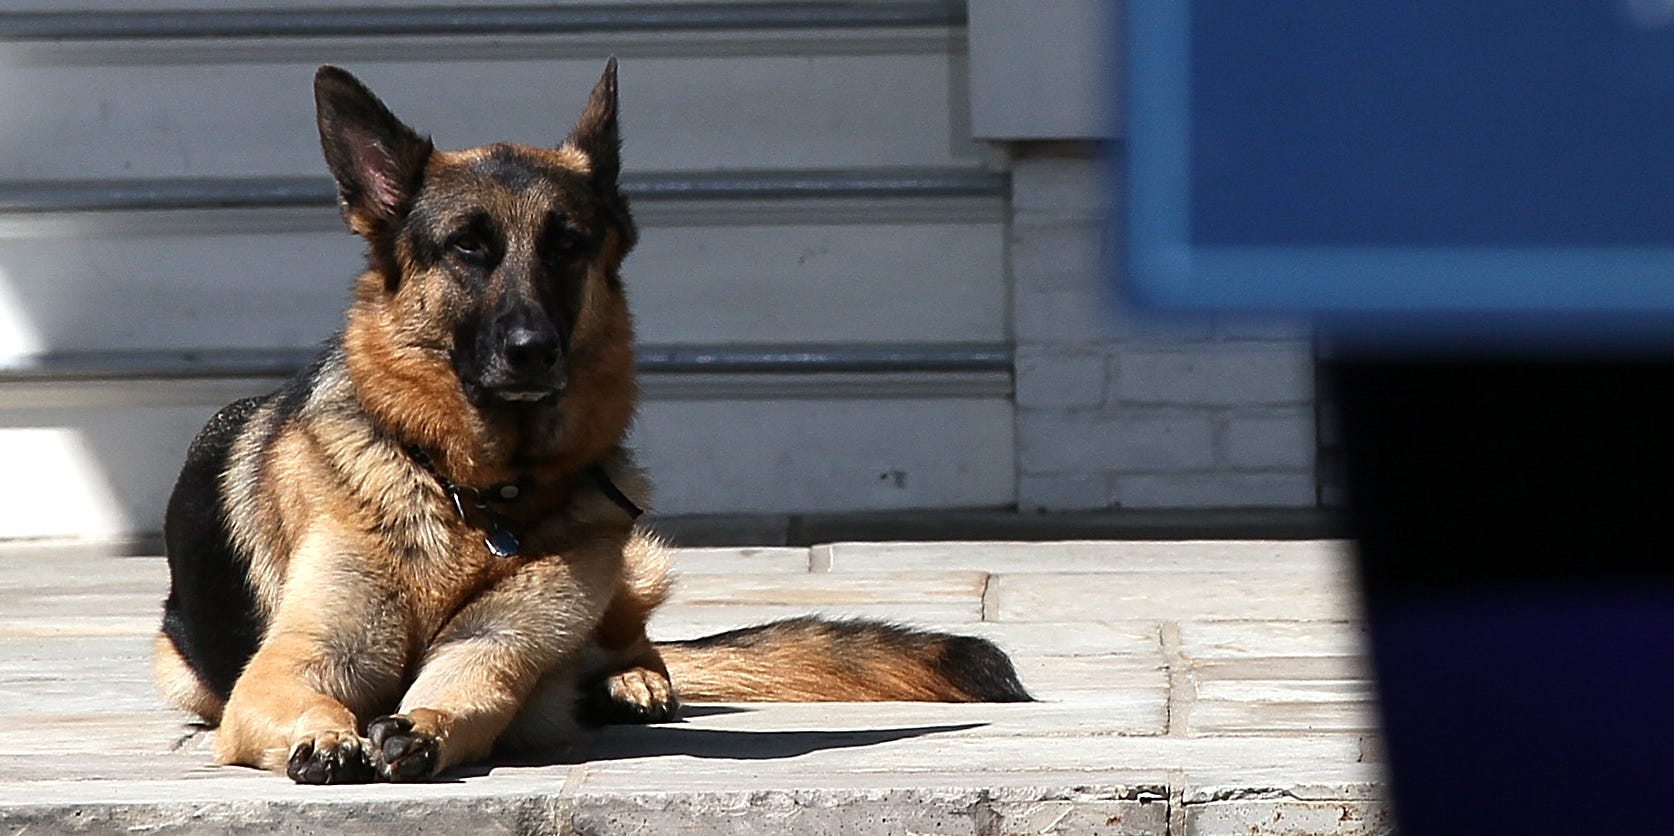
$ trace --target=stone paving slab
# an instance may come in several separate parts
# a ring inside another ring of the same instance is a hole
[[[683,575],[669,599],[670,605],[691,607],[750,605],[783,605],[805,607],[875,606],[893,604],[911,605],[904,610],[917,613],[919,606],[942,604],[970,605],[979,613],[989,575],[975,571],[886,571],[861,574],[765,574],[705,573]]]
[[[921,570],[974,570],[992,573],[1108,573],[1203,572],[1222,571],[1244,574],[1265,572],[1309,572],[1336,575],[1346,547],[1342,541],[1210,541],[1124,542],[1114,549],[1110,541],[1063,541],[1043,543],[975,542],[837,543],[811,547],[813,563],[833,571],[887,571],[909,565]]]
[[[990,576],[984,607],[984,619],[999,622],[1053,620],[1174,619],[1196,621],[1217,619],[1307,621],[1345,621],[1357,615],[1348,581],[1327,571],[1264,571],[1247,573],[1186,571],[1118,573],[1003,573]]]
[[[1390,833],[1363,643],[1340,542],[1149,542],[837,544],[812,548],[688,549],[676,555],[681,589],[651,628],[659,638],[677,638],[810,611],[869,616],[986,636],[1013,654],[1023,681],[1042,702],[1010,705],[864,704],[694,705],[679,724],[605,729],[534,762],[492,764],[420,786],[298,787],[275,775],[209,765],[210,732],[192,726],[152,695],[147,660],[167,573],[158,558],[116,557],[90,549],[0,546],[0,833],[540,833],[1237,834]]]
[[[1035,657],[1064,657],[1090,655],[1104,656],[1161,658],[1161,623],[1156,621],[1044,622],[1004,623],[989,622],[934,625],[990,639],[1011,652],[1021,664],[1024,659]]]
[[[684,639],[795,616],[810,615],[841,619],[858,618],[877,619],[920,626],[939,625],[949,627],[975,625],[982,619],[981,600],[974,598],[967,601],[943,601],[912,605],[906,602],[884,603],[827,603],[730,605],[714,604],[669,613],[660,623],[654,623],[649,633],[657,641]]]
[[[681,549],[678,565],[680,576],[687,577],[698,574],[783,573],[806,573],[810,571],[811,552],[804,548],[772,547],[744,548],[712,548]]]
[[[1239,681],[1272,679],[1327,680],[1370,680],[1369,661],[1361,657],[1305,657],[1269,657],[1254,659],[1216,660],[1192,660],[1191,670],[1195,679],[1200,682],[1223,680]]]
[[[1312,656],[1361,658],[1367,639],[1363,624],[1356,622],[1346,622],[1335,627],[1325,628],[1311,621],[1270,620],[1266,621],[1240,621],[1190,622],[1181,624],[1181,641],[1183,650],[1194,659],[1206,661]]]

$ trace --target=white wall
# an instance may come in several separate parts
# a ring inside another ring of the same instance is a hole
[[[1309,507],[1317,502],[1313,350],[1310,330],[1293,323],[1190,319],[1155,320],[1130,309],[1121,291],[1121,169],[1120,4],[1114,0],[969,0],[973,133],[1008,153],[1012,184],[1008,266],[1012,293],[1019,506],[1028,511],[1133,508]]]

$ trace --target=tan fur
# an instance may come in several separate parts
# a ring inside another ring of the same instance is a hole
[[[622,581],[594,632],[594,643],[603,660],[595,665],[609,672],[603,684],[610,697],[619,703],[640,706],[666,706],[671,711],[678,703],[669,671],[659,650],[647,637],[646,625],[653,611],[667,599],[672,581],[666,549],[651,536],[639,536],[630,541],[625,552],[625,569]]]
[[[196,715],[207,724],[215,725],[220,723],[224,702],[204,685],[167,636],[159,634],[153,641],[152,668],[154,682],[166,701]]]
[[[659,648],[671,680],[678,683],[678,692],[684,700],[704,702],[807,701],[916,701],[961,702],[981,699],[926,671],[935,669],[936,643],[910,649],[860,642],[836,643],[816,632],[785,630],[774,636],[771,629],[762,640],[746,648],[664,645]]]

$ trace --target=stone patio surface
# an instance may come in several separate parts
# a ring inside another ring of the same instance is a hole
[[[1345,547],[1337,542],[1201,541],[1197,542],[843,543],[805,548],[687,549],[678,554],[679,592],[653,624],[654,639],[684,638],[798,613],[869,616],[987,636],[1011,653],[1038,703],[1003,705],[881,704],[692,704],[679,724],[607,728],[540,762],[495,764],[423,784],[304,788],[272,774],[209,765],[209,738],[152,693],[147,656],[167,582],[160,558],[114,556],[91,546],[0,546],[0,834],[99,833],[703,834],[1383,834],[1394,829],[1381,792],[1380,745]]]

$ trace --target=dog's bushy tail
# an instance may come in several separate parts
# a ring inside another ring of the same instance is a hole
[[[764,701],[809,702],[846,701],[1023,702],[1033,700],[1019,680],[1009,657],[991,642],[980,638],[919,630],[868,620],[830,620],[801,617],[725,632],[694,640],[657,644],[677,693],[685,701],[749,702]]]

